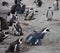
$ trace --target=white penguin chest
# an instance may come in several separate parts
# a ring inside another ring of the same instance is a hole
[[[52,11],[49,11],[48,13],[48,17],[51,18],[52,16]]]
[[[55,0],[54,5],[57,6],[57,2]]]

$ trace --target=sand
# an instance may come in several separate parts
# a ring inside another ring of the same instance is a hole
[[[20,15],[18,13],[19,21],[29,23],[29,25],[28,26],[24,25],[21,24],[24,34],[24,35],[20,37],[22,37],[26,38],[26,37],[30,32],[32,30],[29,30],[29,27],[31,27],[31,29],[38,31],[40,31],[42,28],[47,27],[50,29],[50,32],[47,33],[43,40],[42,39],[43,45],[41,46],[31,46],[29,50],[22,53],[60,53],[60,10],[56,11],[54,11],[53,18],[53,20],[51,21],[47,21],[46,14],[48,7],[51,6],[53,7],[53,0],[42,0],[43,2],[43,3],[42,7],[37,7],[34,3],[33,4],[34,0],[23,0],[22,3],[26,4],[28,8],[29,5],[29,7],[33,7],[35,9],[33,10],[38,10],[38,14],[37,12],[36,15],[33,16],[37,19],[30,21],[24,21],[24,14]],[[17,39],[18,37],[12,35],[8,35],[10,36],[6,39],[4,41],[1,45],[0,43],[0,53],[6,53],[4,51],[8,48],[9,44]],[[5,18],[6,17],[6,13],[10,10],[10,7],[14,4],[14,0],[7,0],[9,4],[9,7],[3,7],[1,4],[2,0],[0,0],[0,7],[1,5],[0,10],[0,16],[4,17]],[[59,0],[59,2],[60,2],[60,1]],[[60,9],[60,6],[59,7]]]

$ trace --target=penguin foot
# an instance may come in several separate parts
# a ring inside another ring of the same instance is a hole
[[[48,19],[47,21],[52,21],[52,19]]]

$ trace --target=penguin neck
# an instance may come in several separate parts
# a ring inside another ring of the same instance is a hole
[[[19,38],[19,43],[22,44],[22,42]]]
[[[42,33],[42,34],[46,34],[47,31],[45,29]]]
[[[20,41],[20,44],[22,44],[22,41]]]

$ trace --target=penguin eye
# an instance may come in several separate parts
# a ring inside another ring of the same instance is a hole
[[[48,28],[46,31],[50,31]]]
[[[19,40],[22,41],[24,39],[22,38]]]

